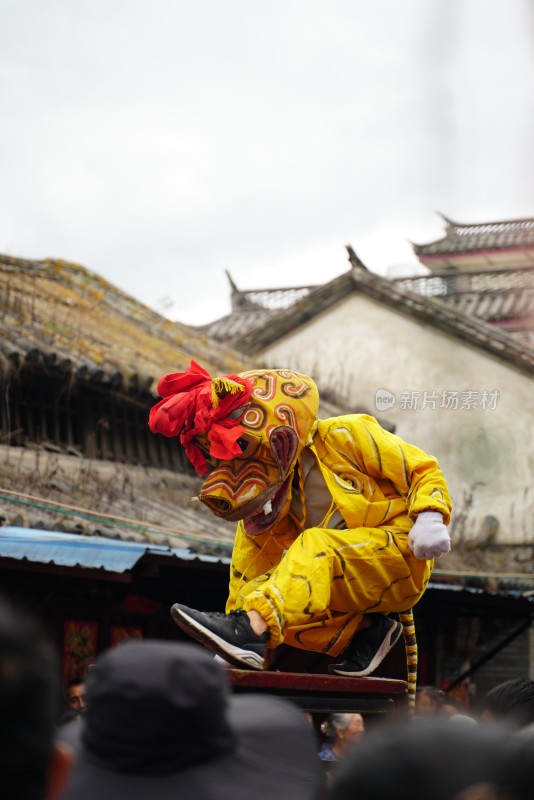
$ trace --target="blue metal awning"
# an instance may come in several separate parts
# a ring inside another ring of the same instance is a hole
[[[184,548],[172,548],[168,546],[126,541],[97,536],[89,536],[7,526],[0,529],[0,557],[61,566],[100,569],[110,572],[122,573],[133,568],[146,553],[191,561],[197,560],[214,563],[229,563],[229,558],[198,554]]]
[[[196,553],[187,548],[176,548],[144,542],[127,541],[99,536],[91,536],[10,526],[0,527],[0,557],[44,564],[92,569],[101,569],[107,572],[120,574],[132,569],[145,555],[154,555],[170,559],[226,565],[230,563],[230,557]],[[428,590],[476,594],[489,594],[528,599],[534,602],[534,575],[521,576],[521,585],[508,581],[496,588],[491,587],[481,578],[476,585],[470,585],[467,573],[448,573],[436,571],[428,585]]]

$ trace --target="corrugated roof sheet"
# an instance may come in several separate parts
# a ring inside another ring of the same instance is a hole
[[[123,573],[131,569],[147,554],[185,561],[198,561],[208,563],[229,564],[230,558],[195,553],[188,549],[136,542],[129,542],[98,536],[88,536],[10,526],[0,527],[0,557],[59,566],[99,569],[113,573]],[[470,573],[438,573],[428,583],[428,589],[440,591],[498,595],[534,601],[533,592],[531,588],[534,575],[514,576],[501,575],[497,582],[485,579],[484,575],[477,576]]]
[[[146,553],[184,560],[196,560],[214,563],[229,563],[229,559],[194,553],[187,549],[137,542],[129,542],[98,536],[89,536],[7,526],[0,529],[0,557],[61,566],[102,569],[108,572],[122,573],[133,568]]]

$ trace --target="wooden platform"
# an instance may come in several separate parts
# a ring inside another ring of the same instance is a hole
[[[388,714],[393,712],[397,704],[405,705],[406,701],[407,683],[402,680],[372,677],[364,678],[355,678],[322,674],[311,674],[291,672],[243,670],[229,668],[228,675],[234,692],[251,692],[262,693],[267,692],[293,701],[306,711],[327,713],[336,712],[348,712],[370,714]]]

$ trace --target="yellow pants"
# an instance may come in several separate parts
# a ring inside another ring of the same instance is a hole
[[[366,613],[387,613],[404,611],[412,607],[421,597],[429,579],[433,561],[416,560],[408,546],[408,533],[388,529],[359,528],[350,530],[311,528],[306,530],[284,549],[284,542],[268,534],[264,537],[250,537],[238,530],[235,546],[227,611],[237,608],[258,611],[268,624],[270,632],[269,647],[276,647],[281,643],[337,657],[347,646]]]

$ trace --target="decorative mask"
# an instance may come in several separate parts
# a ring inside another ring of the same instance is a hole
[[[209,473],[201,488],[199,498],[218,516],[230,521],[243,520],[246,531],[252,535],[266,532],[288,511],[294,470],[299,456],[313,429],[317,416],[319,398],[317,389],[312,379],[289,369],[255,370],[212,380],[202,368],[192,362],[188,372],[165,376],[158,384],[158,393],[165,398],[150,411],[149,424],[151,430],[169,436],[179,435],[188,457],[199,474]]]

